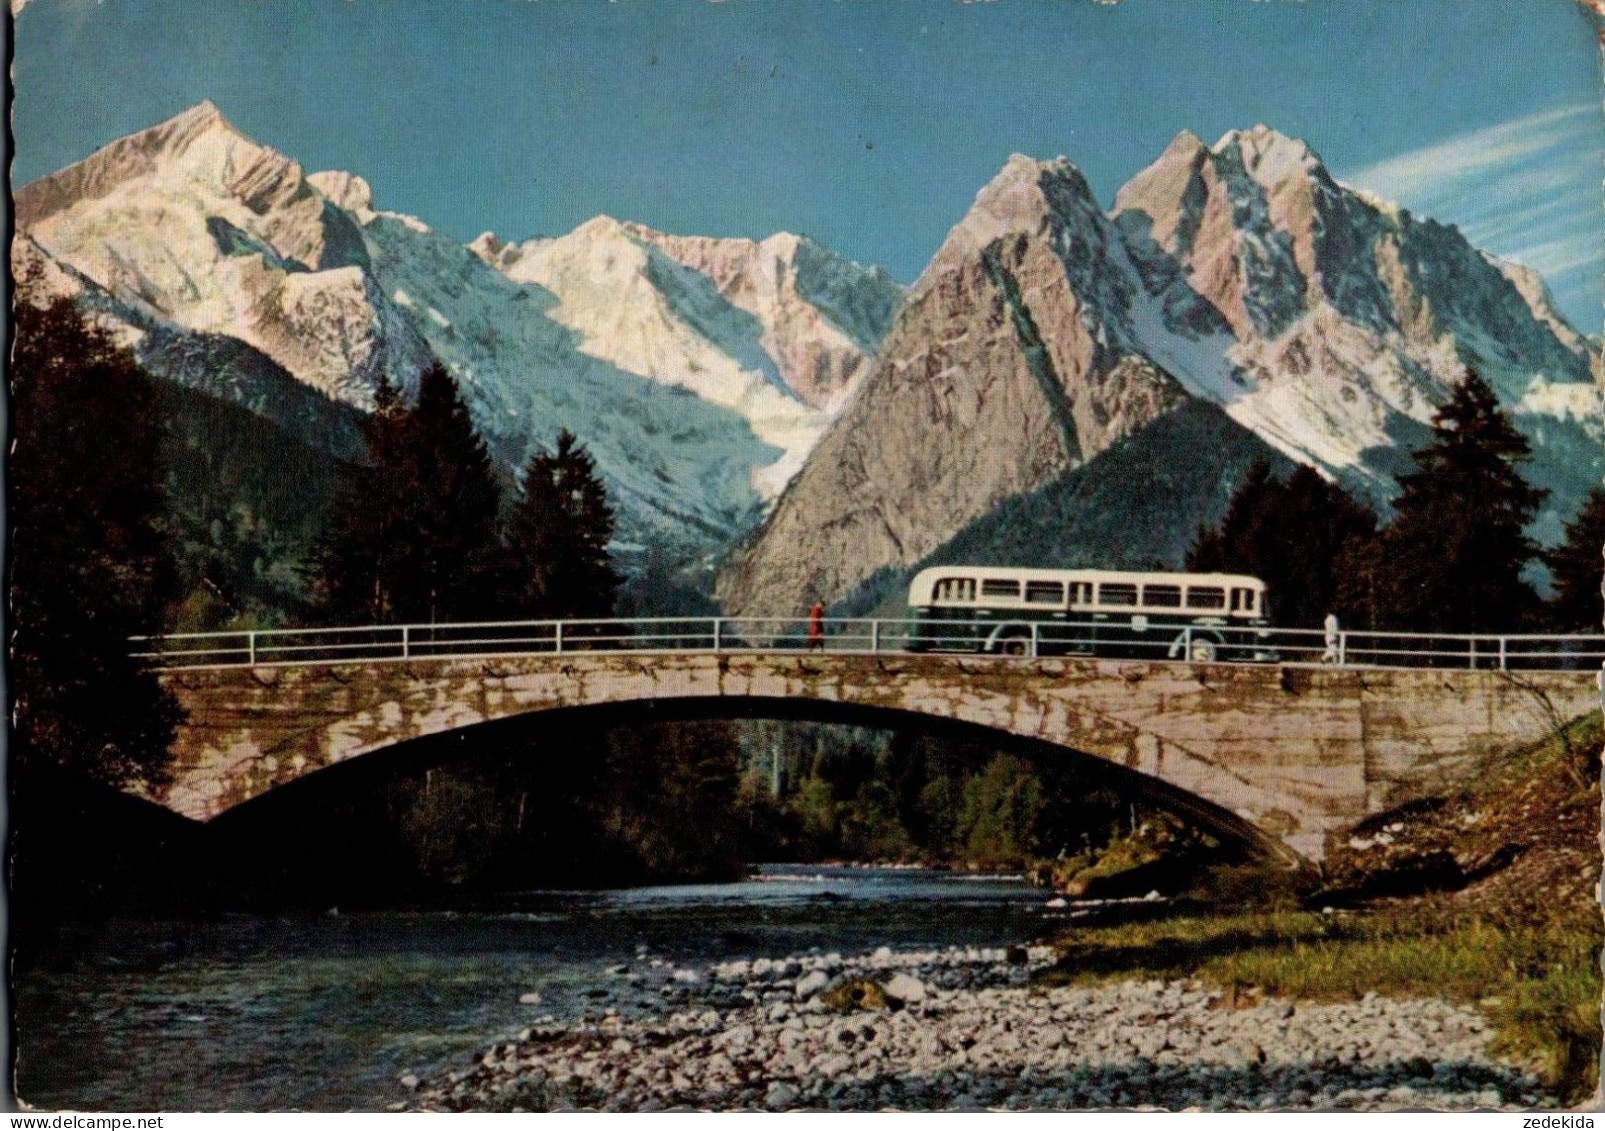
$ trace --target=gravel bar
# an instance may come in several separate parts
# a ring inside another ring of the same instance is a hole
[[[1549,1102],[1530,1073],[1490,1056],[1486,1022],[1475,1009],[1434,1000],[1395,1000],[1369,995],[1360,1002],[1314,1006],[1267,998],[1245,1008],[1230,1007],[1219,991],[1180,981],[1130,981],[1092,986],[1033,987],[1030,975],[1052,962],[1047,948],[976,948],[899,952],[883,948],[869,955],[811,954],[680,969],[655,958],[611,970],[611,976],[656,983],[665,1006],[656,1017],[625,1017],[611,1010],[567,1025],[545,1016],[512,1041],[493,1045],[473,1067],[426,1081],[402,1077],[416,1095],[405,1107],[435,1110],[807,1110],[1316,1109],[1526,1110]],[[836,1013],[821,1000],[828,987],[849,976],[880,984],[899,1008]]]

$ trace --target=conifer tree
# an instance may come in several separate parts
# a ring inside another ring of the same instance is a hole
[[[396,613],[402,619],[423,622],[469,619],[490,614],[495,606],[490,584],[499,550],[498,523],[500,492],[491,460],[472,423],[454,380],[437,361],[420,378],[416,402],[405,421],[402,483],[405,521],[395,592]]]
[[[345,486],[332,500],[320,560],[325,615],[340,623],[379,624],[395,620],[395,592],[400,580],[399,564],[407,514],[406,495],[404,487],[406,410],[394,385],[382,374],[375,392],[375,409],[365,422],[366,464],[350,470]]]
[[[524,472],[521,496],[513,508],[508,527],[507,615],[537,619],[605,617],[612,613],[621,578],[612,566],[607,548],[613,534],[614,518],[591,456],[566,429],[559,433],[555,452],[536,451]]]
[[[1244,550],[1250,531],[1260,525],[1259,517],[1266,507],[1272,484],[1270,463],[1263,459],[1255,459],[1230,499],[1219,527],[1201,527],[1185,560],[1187,570],[1202,572],[1235,571],[1251,572],[1250,560],[1257,566],[1259,554]]]
[[[368,427],[366,467],[358,468],[331,508],[330,527],[322,555],[322,577],[327,613],[348,623],[433,623],[489,615],[494,609],[492,578],[498,551],[497,523],[500,500],[494,469],[449,373],[436,361],[421,375],[415,405],[405,408],[389,382],[381,381]]]
[[[1470,370],[1435,415],[1433,437],[1414,454],[1415,471],[1400,477],[1401,492],[1394,503],[1396,515],[1381,535],[1380,614],[1386,628],[1432,632],[1483,632],[1515,630],[1535,617],[1538,603],[1535,591],[1520,575],[1538,551],[1525,532],[1547,493],[1528,485],[1518,470],[1530,455],[1527,441],[1507,420],[1489,386]]]
[[[164,782],[179,708],[152,673],[131,657],[130,635],[160,632],[164,604],[172,595],[175,572],[167,529],[163,435],[156,387],[129,353],[80,315],[69,300],[59,300],[43,310],[22,302],[16,305],[12,365],[9,564],[9,680],[12,697],[13,766],[20,771],[53,763],[111,785]]]
[[[1340,579],[1345,548],[1354,540],[1369,537],[1376,528],[1376,515],[1337,485],[1327,482],[1313,469],[1300,465],[1284,480],[1273,479],[1268,462],[1256,461],[1232,498],[1219,528],[1202,529],[1186,560],[1188,570],[1249,573],[1266,581],[1276,622],[1287,626],[1318,627],[1328,612],[1341,612]]]
[[[1602,551],[1605,547],[1605,489],[1597,485],[1589,492],[1577,514],[1567,526],[1563,542],[1543,555],[1552,573],[1555,591],[1548,608],[1551,629],[1567,633],[1599,634],[1605,619],[1605,601],[1600,590],[1605,573]]]

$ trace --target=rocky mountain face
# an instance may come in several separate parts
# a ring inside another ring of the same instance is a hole
[[[620,537],[705,553],[752,525],[789,478],[864,370],[902,290],[884,272],[859,267],[806,240],[785,235],[754,241],[677,238],[601,218],[560,239],[505,246],[487,236],[464,248],[415,218],[375,209],[367,183],[348,172],[305,173],[297,162],[242,135],[208,102],[17,190],[13,268],[26,302],[69,293],[118,330],[152,371],[241,404],[344,458],[361,451],[355,426],[382,373],[408,391],[432,354],[457,378],[479,429],[510,473],[566,426],[590,448],[621,512]]]
[[[1073,166],[1011,157],[916,282],[871,374],[757,534],[735,552],[718,579],[718,594],[732,612],[797,612],[815,598],[838,600],[875,577],[898,576],[968,527],[996,532],[1005,499],[1042,488],[1075,467],[1082,497],[1107,495],[1099,476],[1120,481],[1128,506],[1144,507],[1127,458],[1104,476],[1099,453],[1192,400],[1215,405],[1253,442],[1219,436],[1217,445],[1247,451],[1258,444],[1336,478],[1383,509],[1449,387],[1471,366],[1487,378],[1535,447],[1528,477],[1553,493],[1535,532],[1552,540],[1602,471],[1600,395],[1594,381],[1598,348],[1559,317],[1536,275],[1475,250],[1454,230],[1338,184],[1305,144],[1257,127],[1227,135],[1211,148],[1186,132],[1118,192],[1111,212],[1103,215]],[[1174,465],[1212,463],[1221,446],[1142,444],[1157,495]],[[1144,538],[1174,552],[1208,516],[1198,515],[1179,533]],[[1014,560],[990,533],[983,541],[997,560]],[[1100,565],[1128,557],[1112,545]]]
[[[772,499],[799,468],[831,417],[849,393],[884,333],[903,290],[879,269],[864,269],[803,238],[784,233],[760,241],[673,236],[601,215],[565,236],[506,245],[487,232],[469,246],[477,255],[515,282],[538,285],[559,300],[546,316],[578,333],[581,353],[740,413],[759,440],[785,453],[754,478],[762,494]]]
[[[1263,449],[1319,469],[1384,507],[1447,389],[1469,365],[1483,374],[1535,446],[1528,476],[1553,494],[1534,532],[1551,540],[1602,472],[1599,344],[1564,322],[1535,273],[1477,251],[1457,231],[1342,186],[1306,145],[1262,127],[1229,133],[1212,147],[1184,132],[1103,211],[1072,164],[1013,157],[980,193],[910,291],[803,238],[782,233],[760,241],[670,235],[602,216],[561,237],[508,244],[487,233],[465,247],[414,218],[376,208],[367,183],[349,172],[314,172],[243,135],[207,102],[17,190],[12,266],[24,302],[68,294],[119,333],[151,371],[262,416],[297,442],[347,461],[361,456],[360,422],[382,373],[408,391],[432,355],[449,366],[488,445],[510,475],[566,427],[590,447],[620,513],[619,540],[705,561],[739,538],[715,585],[728,612],[774,615],[843,596],[955,546],[1005,559],[1058,546],[1124,562],[1108,523],[1064,513],[1070,543],[1041,531],[1011,550],[1023,500],[1123,507],[1144,549],[1172,556],[1206,514],[1177,516],[1176,497],[1214,506],[1244,454]]]
[[[1455,230],[1340,185],[1306,144],[1258,126],[1227,134],[1211,149],[1187,132],[1118,192],[1112,213],[1151,272],[1164,278],[1176,272],[1223,316],[1232,331],[1226,354],[1244,389],[1227,403],[1230,415],[1291,457],[1337,476],[1382,503],[1391,495],[1400,442],[1429,423],[1445,389],[1470,367],[1486,378],[1541,450],[1556,441],[1557,422],[1591,445],[1601,436],[1593,370],[1598,352],[1559,316],[1535,273],[1479,252]],[[1575,470],[1540,450],[1532,468],[1534,479],[1557,493],[1543,528],[1552,535],[1577,499]]]
[[[1116,229],[1101,213],[1079,173],[1066,162],[1041,163],[1017,156],[987,185],[912,288],[866,384],[823,439],[752,545],[740,550],[718,580],[718,597],[737,612],[796,610],[819,598],[836,598],[882,566],[911,564],[936,547],[959,527],[1015,493],[1030,490],[1164,413],[1186,397],[1180,385],[1134,348],[1136,306],[1148,297]]]

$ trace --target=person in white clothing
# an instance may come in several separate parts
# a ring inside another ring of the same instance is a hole
[[[1325,648],[1321,658],[1322,663],[1336,664],[1341,662],[1340,651],[1340,629],[1338,617],[1333,613],[1328,613],[1323,623]]]

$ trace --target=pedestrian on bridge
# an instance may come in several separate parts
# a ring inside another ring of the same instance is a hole
[[[812,606],[808,615],[808,626],[807,630],[808,650],[823,649],[824,641],[824,607],[821,601],[816,601]]]
[[[1323,624],[1325,648],[1321,657],[1321,663],[1337,664],[1341,662],[1341,635],[1339,621],[1335,613],[1328,612]]]

